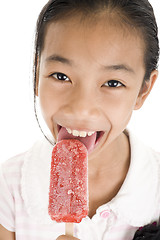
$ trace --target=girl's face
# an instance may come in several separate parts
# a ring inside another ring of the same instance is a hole
[[[151,78],[145,89],[140,92],[145,73],[144,62],[144,44],[136,31],[130,32],[121,26],[104,23],[104,19],[99,21],[97,24],[85,23],[80,22],[78,18],[73,18],[68,20],[50,23],[47,28],[44,45],[39,62],[38,70],[37,93],[39,97],[43,116],[51,132],[56,140],[68,137],[73,138],[73,135],[68,133],[66,129],[76,135],[80,134],[84,136],[89,133],[89,135],[94,134],[90,137],[80,137],[83,142],[88,142],[88,147],[90,152],[97,153],[103,152],[110,144],[115,142],[121,136],[129,121],[133,110],[141,107],[151,88],[157,76],[156,70],[151,74]]]

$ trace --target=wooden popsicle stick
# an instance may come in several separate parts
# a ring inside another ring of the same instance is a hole
[[[74,236],[74,224],[72,223],[66,223],[65,226],[65,234],[68,236]]]

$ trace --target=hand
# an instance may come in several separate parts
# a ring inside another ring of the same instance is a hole
[[[81,240],[79,239],[74,237],[70,237],[65,235],[63,235],[59,236],[56,240]]]

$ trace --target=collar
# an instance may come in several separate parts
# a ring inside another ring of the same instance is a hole
[[[24,163],[22,169],[21,188],[22,196],[27,212],[29,215],[31,217],[37,222],[45,224],[52,223],[53,225],[53,222],[48,214],[49,195],[49,191],[50,173],[51,159],[53,147],[46,139],[43,139],[43,140],[36,142],[30,150],[25,154],[24,159]]]
[[[143,226],[154,221],[158,220],[160,213],[160,191],[159,187],[160,165],[159,163],[160,159],[160,155],[150,148],[142,143],[134,134],[126,130],[125,132],[128,136],[130,141],[131,159],[129,170],[125,180],[120,190],[116,196],[110,201],[109,205],[113,212],[119,217],[124,220],[129,224],[135,227]]]
[[[129,224],[136,227],[146,225],[159,217],[160,212],[159,207],[160,199],[159,180],[158,182],[160,171],[159,166],[160,154],[155,153],[152,149],[147,147],[140,141],[129,131],[125,129],[125,134],[129,136],[131,151],[131,160],[129,170],[125,180],[118,194],[108,203],[98,208],[97,212],[99,212],[109,206],[109,207],[116,215],[118,217],[124,220]],[[34,144],[34,146],[24,155],[24,163],[22,169],[21,190],[23,199],[28,213],[34,220],[44,224],[53,224],[53,222],[48,214],[48,208],[49,198],[48,200],[49,190],[50,172],[51,158],[53,146],[45,139]]]

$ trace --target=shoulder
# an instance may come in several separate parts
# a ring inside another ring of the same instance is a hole
[[[145,152],[146,161],[148,161],[149,165],[153,165],[152,164],[157,168],[160,168],[160,152],[159,152],[155,150],[149,146],[144,144],[140,145],[143,147],[143,151]],[[141,155],[141,152],[138,154]]]
[[[26,153],[25,151],[24,153],[22,153],[11,158],[7,160],[1,164],[1,168],[2,168],[4,173],[14,172],[18,172],[21,168],[21,165],[22,167],[24,161],[24,157]]]
[[[48,144],[46,140],[42,139],[40,139],[34,143],[32,147],[25,152],[19,154],[7,160],[0,165],[0,168],[1,174],[7,183],[10,184],[10,182],[14,181],[14,184],[17,178],[17,181],[20,180],[25,163],[28,162],[30,163],[30,158],[33,162],[33,159],[38,159],[38,156],[45,154],[45,149],[46,149]]]
[[[158,164],[160,164],[160,152],[155,151],[155,150],[146,144],[137,136],[130,130],[129,131],[128,129],[123,132],[128,136],[129,140],[131,153],[131,157],[135,160],[138,159],[138,162],[141,163],[145,163],[146,161],[150,161],[151,163],[151,159],[154,163],[154,161]]]
[[[130,174],[136,176],[134,177],[138,180],[137,184],[141,181],[147,184],[153,190],[153,185],[155,188],[155,193],[157,197],[159,194],[159,201],[160,199],[160,187],[159,189],[160,183],[160,152],[155,151],[155,150],[140,140],[140,138],[135,135],[130,131],[129,130],[128,134],[130,142],[131,156],[130,170]]]
[[[138,185],[141,181],[143,185],[144,184],[145,184],[153,190],[153,185],[155,188],[155,193],[157,197],[158,192],[160,196],[160,187],[159,189],[160,183],[160,152],[155,151],[155,150],[140,140],[140,138],[135,135],[130,131],[128,133],[130,145],[131,158],[130,159],[130,166],[128,175],[130,175],[135,180],[133,182],[137,181]]]
[[[156,160],[159,165],[160,163],[160,152],[158,152],[152,149],[152,148],[150,149],[151,155],[155,160]]]
[[[9,159],[2,163],[0,167],[0,184],[3,185],[1,184],[8,186],[11,192],[11,188],[13,191],[13,185],[16,186],[19,184],[21,177],[21,170],[24,162],[24,158],[26,153],[22,153]]]
[[[158,152],[154,150],[151,148],[150,149],[150,160],[153,161],[159,170],[159,177],[160,175],[160,152]],[[160,178],[159,179],[160,181]]]
[[[21,170],[25,153],[23,153],[8,160],[1,164],[0,171],[0,190],[1,188],[0,195],[0,224],[8,230],[14,232],[15,230],[15,200],[18,195],[19,197],[20,187],[19,189],[20,184],[21,174]]]

